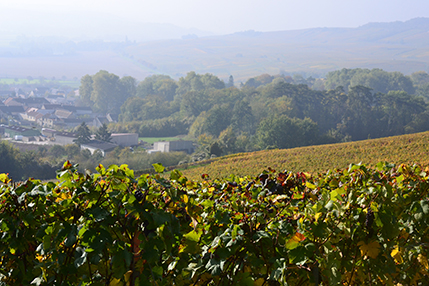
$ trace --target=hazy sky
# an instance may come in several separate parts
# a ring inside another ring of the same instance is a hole
[[[71,23],[61,23],[61,15],[67,14],[73,16],[83,15],[87,18],[95,17],[98,22],[103,22],[113,15],[132,22],[168,23],[187,28],[196,28],[218,34],[226,34],[246,30],[269,31],[298,29],[320,27],[356,27],[371,22],[379,22],[404,21],[417,17],[429,17],[429,0],[423,0],[258,0],[124,0],[0,0],[0,22],[3,32],[12,22],[21,26],[37,27],[39,21],[44,21],[52,26],[60,27]],[[52,23],[47,15],[58,15],[52,18]]]

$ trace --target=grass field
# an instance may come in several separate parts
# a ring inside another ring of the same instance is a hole
[[[344,143],[304,147],[290,149],[274,150],[267,150],[249,153],[236,154],[218,158],[198,167],[193,167],[182,171],[186,177],[196,180],[201,178],[201,174],[209,174],[210,178],[225,178],[233,174],[239,176],[255,176],[270,167],[278,171],[308,172],[313,173],[325,172],[330,169],[345,168],[352,163],[362,163],[372,167],[379,162],[384,161],[397,164],[404,163],[418,163],[429,167],[429,132],[420,133],[391,137]]]
[[[0,78],[0,84],[6,84],[10,85],[11,84],[41,84],[41,82],[39,79],[35,79],[29,80],[25,78]],[[58,80],[54,81],[60,85],[66,85],[74,88],[78,88],[80,84],[80,81],[66,80]],[[43,82],[51,82],[51,80],[47,79]]]

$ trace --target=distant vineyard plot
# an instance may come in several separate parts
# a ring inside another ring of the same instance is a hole
[[[417,163],[427,166],[429,165],[429,132],[428,132],[384,138],[344,143],[277,150],[268,150],[250,153],[239,154],[223,157],[213,161],[208,164],[182,171],[190,178],[200,179],[202,174],[207,174],[213,178],[222,178],[227,177],[231,174],[235,174],[239,176],[253,176],[270,167],[280,171],[286,170],[293,171],[301,171],[313,173],[323,173],[330,169],[339,168],[345,168],[351,163],[362,163],[373,166],[382,161],[397,164],[406,163],[410,164]]]

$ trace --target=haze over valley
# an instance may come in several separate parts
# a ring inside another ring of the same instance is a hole
[[[307,3],[295,3],[271,1],[200,2],[188,0],[177,3],[173,1],[92,1],[88,3],[81,0],[56,2],[48,0],[39,1],[37,5],[31,1],[21,0],[5,4],[0,11],[0,78],[53,77],[81,78],[84,74],[93,74],[103,69],[121,76],[129,75],[141,80],[151,74],[165,74],[177,79],[192,71],[199,73],[211,73],[225,80],[232,74],[238,83],[260,74],[299,73],[309,76],[321,77],[330,71],[346,68],[381,68],[387,71],[399,71],[405,74],[428,69],[429,56],[427,52],[429,24],[428,4],[423,1],[409,1],[405,10],[402,4],[390,1],[349,1],[345,3],[337,0],[326,3],[311,1]]]

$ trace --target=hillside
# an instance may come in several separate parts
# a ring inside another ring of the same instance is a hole
[[[201,73],[212,73],[226,80],[232,74],[237,82],[265,73],[278,74],[282,72],[295,73],[304,73],[315,76],[323,75],[327,72],[344,68],[379,68],[389,71],[399,71],[406,74],[426,69],[429,62],[429,54],[427,53],[429,22],[429,18],[417,18],[404,22],[380,23],[371,23],[355,28],[317,28],[297,30],[265,32],[249,31],[220,36],[196,37],[186,37],[182,39],[162,40],[138,43],[124,42],[107,42],[58,43],[59,51],[52,50],[52,43],[39,43],[34,47],[25,42],[21,46],[11,46],[0,52],[0,64],[4,70],[0,77],[53,76],[81,77],[86,74],[95,73],[101,69],[110,71],[121,76],[130,75],[140,80],[151,74],[167,74],[177,79],[190,71]],[[25,54],[13,54],[22,50]]]
[[[426,49],[428,42],[427,32],[429,28],[429,19],[420,18],[404,22],[382,23],[372,23],[356,28],[317,28],[301,30],[266,32],[250,31],[215,37],[206,37],[184,40],[176,40],[153,42],[128,47],[126,51],[133,60],[149,72],[168,74],[174,77],[185,75],[187,71],[192,70],[201,73],[210,72],[226,79],[231,73],[238,81],[255,75],[264,73],[277,74],[282,71],[291,72],[304,72],[310,74],[323,74],[329,71],[344,68],[372,68],[377,67],[390,71],[400,71],[406,74],[416,71],[425,69],[429,59]]]
[[[366,165],[373,166],[379,162],[384,161],[397,164],[406,163],[418,163],[426,166],[429,165],[429,132],[421,133],[344,143],[304,147],[290,149],[276,150],[266,150],[257,152],[237,154],[219,158],[208,164],[185,170],[183,170],[184,175],[188,177],[196,180],[201,178],[201,174],[208,174],[212,179],[217,178],[225,178],[232,174],[239,176],[255,176],[265,170],[269,167],[279,171],[287,170],[295,172],[300,172],[323,173],[330,169],[345,168],[351,163],[357,164],[361,162]]]

